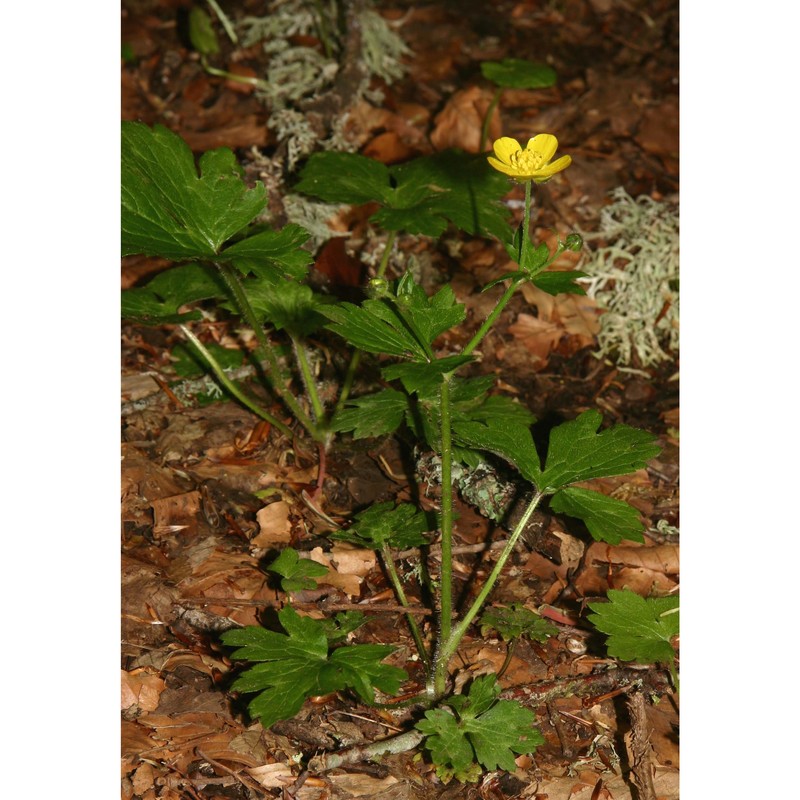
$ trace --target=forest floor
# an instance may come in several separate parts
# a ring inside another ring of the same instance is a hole
[[[316,448],[298,436],[291,442],[233,401],[193,404],[176,398],[170,350],[181,341],[176,328],[123,326],[122,601],[122,795],[126,798],[497,798],[594,800],[638,797],[630,778],[629,725],[623,694],[598,679],[615,666],[585,620],[587,602],[625,585],[645,596],[673,591],[678,586],[678,353],[665,341],[660,359],[651,361],[636,350],[623,364],[612,350],[598,357],[602,312],[599,297],[549,296],[530,286],[516,295],[483,345],[478,374],[496,374],[499,389],[523,402],[540,420],[560,421],[596,407],[608,422],[632,425],[656,434],[662,453],[636,474],[600,481],[596,487],[637,507],[646,526],[645,542],[613,545],[593,541],[582,526],[544,512],[535,517],[491,599],[559,610],[559,634],[543,643],[520,641],[501,682],[505,691],[583,680],[586,688],[532,706],[546,742],[512,774],[492,772],[476,784],[440,783],[429,763],[411,752],[299,779],[303,757],[392,734],[403,721],[342,695],[307,702],[298,716],[266,730],[247,716],[246,703],[227,692],[232,667],[218,635],[233,626],[261,624],[286,601],[264,567],[287,544],[330,568],[316,590],[293,593],[294,608],[312,613],[356,609],[370,612],[357,640],[400,645],[393,662],[418,678],[412,643],[375,553],[333,543],[325,534],[373,502],[415,499],[435,509],[438,490],[401,437],[356,441],[341,436],[330,450],[320,504],[308,501],[320,474]],[[601,215],[622,187],[630,198],[649,197],[663,213],[678,219],[678,8],[674,1],[590,0],[415,3],[399,0],[374,5],[408,47],[403,74],[390,83],[374,76],[366,97],[337,84],[314,109],[321,137],[344,120],[344,134],[359,152],[390,164],[453,146],[474,152],[495,87],[481,75],[480,62],[516,58],[547,62],[559,76],[554,88],[505,90],[491,128],[490,140],[504,134],[524,142],[537,132],[553,132],[573,166],[535,192],[533,240],[553,242],[578,229],[589,246],[569,263],[591,274],[592,257],[604,244]],[[188,1],[123,0],[122,119],[163,124],[183,136],[197,154],[222,145],[236,150],[249,178],[266,182],[275,219],[286,219],[287,145],[268,124],[272,108],[252,86],[209,74],[187,43]],[[467,311],[466,342],[497,299],[480,287],[510,270],[501,244],[452,232],[438,240],[400,235],[388,268],[394,278],[411,264],[430,289],[449,281]],[[343,212],[332,223],[340,234],[314,251],[320,287],[353,291],[366,282],[386,239],[366,226],[370,209]],[[456,597],[467,598],[507,532],[459,497],[455,547]],[[678,798],[678,698],[667,688],[647,710],[658,798]],[[456,685],[502,667],[507,645],[475,628],[465,639],[451,668]],[[261,44],[233,46],[217,24],[222,51],[212,63],[244,76],[266,75],[270,57]],[[157,259],[130,256],[123,261],[122,287],[136,286],[168,265]],[[235,332],[222,320],[207,320],[196,329],[218,343],[234,342]],[[247,0],[225,5],[233,22],[264,13],[267,3]],[[510,183],[507,203],[518,223],[524,192]],[[293,44],[322,51],[320,41],[309,34],[295,34]],[[650,328],[671,310],[666,300]]]

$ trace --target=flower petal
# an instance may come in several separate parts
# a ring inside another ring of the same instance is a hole
[[[490,156],[487,159],[490,165],[495,169],[503,173],[512,177],[519,177],[519,172],[517,169]]]
[[[538,170],[534,179],[537,183],[544,182],[557,173],[565,169],[571,164],[572,160],[571,156],[565,155]]]
[[[526,150],[532,150],[538,153],[542,156],[545,163],[551,160],[557,151],[558,141],[554,135],[543,133],[530,138],[526,146]]]
[[[500,161],[506,164],[510,164],[510,155],[521,150],[521,146],[517,140],[509,137],[502,137],[493,142],[493,149],[495,154]]]

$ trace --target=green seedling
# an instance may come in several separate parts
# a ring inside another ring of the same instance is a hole
[[[283,591],[287,593],[315,589],[317,585],[316,578],[324,576],[328,573],[327,567],[310,559],[300,558],[296,550],[288,546],[267,566],[267,570],[281,576],[280,584]]]
[[[422,672],[421,690],[403,702],[426,709],[424,720],[392,742],[376,742],[360,752],[369,755],[403,750],[423,742],[442,778],[475,779],[483,769],[513,769],[514,754],[532,752],[541,741],[532,713],[515,702],[500,699],[496,675],[475,680],[467,695],[452,695],[449,669],[459,646],[489,598],[533,513],[545,502],[551,511],[583,520],[592,538],[610,542],[641,538],[642,524],[634,508],[580,485],[594,479],[632,473],[661,451],[651,434],[623,425],[603,428],[600,412],[590,409],[551,430],[546,452],[538,453],[531,430],[535,417],[519,403],[494,392],[495,378],[459,375],[478,359],[481,343],[517,289],[527,281],[553,292],[583,293],[574,280],[583,273],[549,270],[564,250],[581,248],[581,237],[570,235],[553,250],[532,244],[529,234],[532,183],[542,183],[570,164],[568,155],[553,161],[557,144],[551,135],[532,136],[524,150],[512,139],[499,139],[487,166],[460,154],[442,154],[390,168],[359,156],[324,152],[308,161],[297,188],[332,202],[379,204],[373,221],[391,233],[401,230],[434,237],[453,224],[470,235],[495,234],[518,267],[487,286],[506,285],[490,313],[466,344],[441,353],[436,341],[465,323],[466,311],[449,284],[430,295],[408,272],[392,280],[376,276],[362,302],[339,302],[315,293],[304,283],[311,257],[302,247],[308,235],[296,225],[273,231],[256,222],[265,207],[265,188],[246,186],[231,151],[216,150],[199,158],[199,173],[188,147],[166,129],[127,123],[123,129],[123,252],[159,255],[181,263],[123,296],[123,312],[136,321],[176,324],[226,388],[288,435],[294,432],[231,382],[214,354],[188,326],[201,315],[197,303],[215,304],[217,310],[236,314],[252,329],[271,389],[311,436],[326,447],[335,433],[351,432],[355,438],[388,436],[401,428],[434,453],[441,469],[441,500],[435,518],[408,504],[381,503],[366,509],[331,537],[376,550],[407,619]],[[383,663],[395,650],[388,645],[345,644],[364,619],[358,614],[320,620],[302,617],[289,605],[277,615],[284,634],[254,626],[224,633],[223,643],[237,648],[231,658],[252,662],[231,686],[234,691],[256,694],[248,708],[266,727],[296,714],[308,696],[350,691],[367,704],[396,694],[407,677],[403,669]],[[498,459],[516,474],[525,508],[489,573],[462,608],[453,607],[454,464],[469,470]],[[343,387],[333,413],[322,404],[307,350],[307,334],[322,329],[341,338],[348,347],[374,357],[382,388],[350,398]],[[287,592],[312,585],[316,568],[287,549],[269,567],[283,577]],[[509,616],[491,612],[483,622],[513,637],[548,635],[540,620],[530,621],[523,609],[512,608]],[[491,169],[526,184],[525,214],[517,232],[509,229],[498,199],[508,180]],[[437,548],[438,576],[429,575],[424,557],[420,569],[403,574],[396,552]],[[411,591],[434,598],[435,626],[422,628],[410,601]],[[297,368],[290,374],[271,339],[278,335],[289,339]],[[300,398],[290,388],[298,375],[306,396]],[[449,342],[465,341],[466,336],[450,335]]]
[[[482,636],[486,636],[488,631],[494,629],[499,633],[502,639],[508,643],[505,660],[497,674],[498,679],[506,672],[513,656],[518,641],[523,636],[533,641],[544,642],[550,637],[558,634],[558,628],[550,622],[520,604],[513,603],[508,608],[498,607],[487,610],[482,616],[480,622]]]

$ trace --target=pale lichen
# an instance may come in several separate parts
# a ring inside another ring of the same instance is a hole
[[[604,311],[600,318],[597,356],[611,358],[622,370],[631,366],[646,367],[677,358],[679,347],[679,219],[676,201],[659,202],[645,195],[634,200],[623,187],[618,187],[610,195],[613,202],[601,211],[599,233],[583,233],[587,254],[580,268],[590,275],[580,283]],[[603,240],[603,246],[591,251],[591,240]]]

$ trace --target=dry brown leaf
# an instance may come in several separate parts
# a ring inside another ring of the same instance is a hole
[[[667,544],[663,545],[630,545],[612,546],[603,542],[594,542],[589,547],[586,558],[586,564],[600,563],[620,565],[628,567],[643,568],[664,573],[666,575],[679,575],[679,546]]]
[[[364,774],[352,773],[329,775],[330,782],[341,791],[346,792],[347,796],[356,797],[371,796],[386,790],[398,783],[398,779],[391,775],[381,779]]]
[[[531,354],[536,362],[546,362],[549,355],[564,335],[565,331],[560,325],[525,313],[519,313],[516,322],[509,326],[508,330]]]
[[[131,709],[134,705],[145,712],[154,711],[158,706],[159,698],[166,686],[165,682],[158,675],[149,673],[143,670],[136,670],[129,672],[122,670],[121,675],[122,680],[121,703],[121,710]]]
[[[267,789],[278,788],[286,788],[296,781],[297,777],[294,773],[291,767],[283,763],[274,763],[263,765],[248,769],[245,771],[262,786]]]
[[[392,164],[409,159],[415,153],[400,137],[395,131],[386,131],[378,135],[368,142],[362,151],[363,155],[385,164]]]
[[[280,500],[261,509],[256,516],[261,530],[250,542],[257,547],[268,548],[276,544],[285,544],[291,541],[292,526],[290,520],[290,506],[286,501]]]
[[[580,337],[580,347],[587,346],[593,343],[600,328],[599,320],[600,312],[595,301],[587,296],[571,294],[563,294],[557,296],[555,305],[554,318],[559,320],[569,335]]]
[[[134,794],[141,797],[149,790],[153,788],[155,775],[152,765],[147,762],[142,762],[135,771],[131,779]]]
[[[375,551],[357,548],[344,544],[336,544],[329,554],[324,553],[321,547],[316,548],[309,553],[310,558],[328,568],[328,574],[318,579],[322,583],[326,583],[342,590],[350,597],[356,597],[360,595],[363,579],[377,564]]]
[[[152,731],[144,725],[136,721],[131,721],[123,719],[121,723],[121,750],[123,758],[127,759],[155,747],[159,744],[152,736]]]
[[[477,153],[479,149],[482,126],[492,98],[492,93],[475,86],[457,92],[450,98],[444,108],[435,118],[435,127],[429,138],[437,150],[443,150],[452,147],[460,148],[468,152]],[[493,140],[502,136],[502,122],[497,107],[493,113],[489,129],[489,139]]]
[[[153,534],[156,537],[180,530],[188,529],[193,532],[196,530],[198,513],[200,509],[201,495],[199,491],[192,491],[152,500],[150,504],[153,510],[154,519]]]

